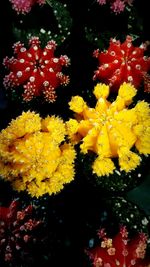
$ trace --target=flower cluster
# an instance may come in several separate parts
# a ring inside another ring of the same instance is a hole
[[[141,233],[134,237],[133,239],[129,240],[128,235],[128,231],[127,233],[126,227],[121,227],[120,232],[112,239],[107,237],[105,232],[103,228],[98,232],[99,238],[103,240],[102,241],[100,245],[88,252],[89,257],[93,260],[93,266],[96,267],[114,267],[118,266],[122,267],[124,266],[128,267],[132,266],[141,267],[146,267],[147,265],[146,261],[144,260],[146,252],[147,242],[147,238],[145,234]]]
[[[15,200],[13,201],[12,201],[9,207],[0,207],[0,258],[7,262],[11,262],[18,258],[18,257],[21,258],[26,255],[27,257],[28,250],[30,246],[28,245],[30,244],[34,245],[36,241],[37,237],[35,232],[39,230],[40,225],[42,225],[42,221],[36,219],[33,215],[33,207],[30,205],[28,206],[24,209],[20,210],[18,209],[18,205],[19,203]]]
[[[74,177],[74,168],[75,150],[70,144],[65,142],[65,125],[60,118],[52,116],[48,116],[43,120],[39,115],[29,111],[27,112],[23,112],[16,120],[12,120],[9,126],[0,132],[0,174],[4,179],[9,180],[12,184],[14,189],[20,191],[25,190],[33,196],[38,197],[46,193],[51,194],[58,192],[63,188],[63,185],[72,181]]]
[[[33,5],[37,3],[40,5],[45,4],[45,0],[9,0],[12,5],[12,7],[19,15],[20,13],[23,14],[29,13]]]
[[[70,109],[76,113],[75,119],[71,119],[66,123],[68,134],[73,142],[77,143],[81,142],[80,149],[82,153],[86,154],[90,151],[92,151],[98,155],[92,166],[93,172],[94,173],[99,176],[103,176],[112,174],[116,168],[114,158],[118,158],[118,164],[120,167],[120,171],[124,171],[127,173],[134,169],[140,164],[141,160],[140,154],[146,155],[150,153],[150,109],[148,103],[140,100],[133,108],[128,109],[128,106],[132,103],[132,99],[136,94],[136,89],[130,83],[123,83],[120,87],[116,100],[112,103],[107,100],[109,93],[109,86],[102,84],[97,84],[94,89],[94,94],[97,99],[97,102],[95,108],[90,108],[83,99],[81,96],[74,96],[69,103]],[[136,153],[136,151],[140,152]]]
[[[108,2],[110,3],[110,7],[112,11],[116,14],[118,14],[124,11],[124,10],[126,6],[126,5],[130,5],[131,7],[133,0],[97,0],[97,1],[100,5],[104,5],[108,3]]]
[[[56,48],[56,42],[52,40],[48,42],[43,50],[40,46],[40,41],[38,37],[31,37],[29,41],[29,46],[30,46],[27,50],[22,43],[18,42],[13,46],[14,50],[15,57],[10,58],[6,57],[3,62],[4,66],[10,70],[9,74],[5,76],[4,80],[4,84],[5,88],[15,88],[22,85],[24,89],[23,98],[26,101],[30,101],[34,97],[44,95],[46,101],[50,102],[54,102],[56,98],[56,94],[55,89],[61,85],[67,85],[69,81],[68,76],[62,74],[62,68],[69,65],[69,60],[66,55],[62,55],[58,58],[54,56],[54,52]]]
[[[142,80],[146,81],[145,88],[146,91],[148,81],[145,80],[145,76],[150,69],[150,57],[144,56],[144,52],[146,49],[146,44],[141,44],[140,47],[134,47],[132,43],[132,36],[127,36],[126,40],[122,44],[115,39],[111,39],[109,47],[105,52],[100,52],[97,49],[94,53],[94,57],[98,58],[99,66],[95,73],[93,77],[94,80],[97,79],[109,85],[113,91],[117,91],[120,85],[124,82],[129,82],[133,84],[137,89],[141,85]]]

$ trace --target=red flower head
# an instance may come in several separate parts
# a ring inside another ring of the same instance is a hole
[[[0,258],[3,258],[3,260],[9,262],[14,261],[16,257],[17,259],[19,256],[19,251],[23,257],[24,251],[27,256],[28,248],[27,250],[28,244],[34,243],[36,240],[35,234],[35,230],[41,223],[42,222],[32,218],[33,217],[32,215],[33,207],[29,205],[24,209],[20,211],[19,209],[18,211],[18,204],[20,204],[16,201],[12,201],[9,207],[0,207]]]
[[[43,94],[47,102],[54,102],[56,98],[56,94],[55,91],[58,86],[63,85],[67,85],[69,81],[68,76],[63,75],[62,70],[63,66],[67,66],[69,64],[69,60],[66,55],[62,55],[58,58],[54,56],[54,51],[56,47],[56,44],[54,40],[49,41],[43,50],[40,46],[40,42],[38,37],[32,37],[29,41],[30,48],[26,49],[22,43],[18,42],[13,46],[15,57],[10,58],[6,57],[2,63],[10,70],[9,74],[5,76],[4,80],[4,84],[5,88],[11,87],[12,88],[22,85],[24,89],[23,99],[26,101],[30,101],[34,97],[39,96]]]
[[[98,58],[99,66],[95,73],[93,77],[94,80],[97,79],[107,84],[111,87],[113,91],[118,91],[120,85],[124,82],[129,82],[133,84],[138,89],[143,79],[146,83],[145,76],[150,69],[150,57],[143,56],[146,49],[146,45],[141,43],[140,47],[134,47],[132,43],[132,37],[128,36],[122,44],[115,39],[110,39],[110,45],[107,51],[103,52],[99,52],[99,50],[96,50],[93,55]],[[145,91],[147,88],[147,84],[145,84]]]
[[[124,11],[124,10],[126,6],[127,5],[131,6],[133,1],[134,0],[106,0],[108,1],[104,0],[97,0],[97,2],[101,5],[106,5],[104,4],[109,3],[110,5],[111,10],[116,14],[118,14]]]
[[[96,267],[118,267],[116,266],[123,267],[146,267],[148,263],[144,260],[146,249],[146,245],[147,239],[145,235],[146,234],[141,233],[133,239],[129,241],[128,237],[128,233],[126,229],[126,227],[121,227],[120,232],[112,239],[107,237],[105,232],[101,230],[98,234],[99,234],[99,238],[103,239],[102,240],[101,245],[93,249],[89,252],[88,253],[89,257],[93,260],[93,266]]]
[[[8,0],[11,2],[12,6],[12,7],[19,15],[19,13],[26,14],[24,13],[29,13],[32,7],[35,3],[39,3],[37,4],[41,5],[45,3],[45,0]]]

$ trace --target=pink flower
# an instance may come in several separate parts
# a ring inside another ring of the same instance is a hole
[[[117,91],[123,82],[129,82],[133,84],[137,89],[141,84],[144,80],[147,84],[144,89],[149,88],[148,83],[148,78],[146,75],[150,68],[150,57],[143,56],[146,49],[146,45],[141,43],[140,47],[134,47],[132,43],[132,36],[127,36],[126,40],[122,44],[115,39],[111,39],[109,47],[105,52],[99,52],[99,50],[96,50],[93,55],[98,58],[99,64],[98,68],[95,72],[93,79],[95,80],[97,79],[109,85],[113,91]]]
[[[97,2],[101,5],[103,5],[109,3],[110,5],[110,7],[115,14],[118,14],[124,11],[126,5],[130,5],[131,7],[133,0],[97,0]]]
[[[125,2],[120,0],[116,0],[111,4],[110,8],[114,11],[113,12],[117,14],[123,12],[125,8]]]
[[[128,233],[126,229],[126,227],[121,227],[120,231],[113,239],[109,238],[105,235],[99,236],[102,240],[100,245],[93,249],[87,252],[90,258],[93,262],[93,266],[96,267],[114,267],[118,266],[122,267],[126,266],[127,267],[135,266],[136,267],[146,267],[149,262],[148,262],[144,260],[146,251],[147,244],[147,238],[145,234],[141,233],[134,237],[133,239],[129,240]]]
[[[15,57],[10,58],[6,57],[2,63],[10,70],[9,74],[5,76],[4,80],[4,84],[5,88],[14,88],[19,86],[23,86],[24,90],[23,99],[26,101],[30,101],[34,97],[44,95],[46,101],[50,102],[54,102],[56,98],[56,94],[55,91],[58,86],[63,85],[67,85],[69,81],[68,76],[64,75],[61,71],[64,66],[68,66],[69,60],[66,55],[61,55],[59,58],[54,56],[54,51],[56,48],[56,44],[54,40],[49,41],[43,50],[40,46],[40,42],[38,37],[32,37],[29,41],[29,49],[26,49],[22,43],[19,42],[13,45]]]
[[[26,14],[24,13],[29,13],[32,7],[35,3],[39,3],[37,4],[41,5],[45,3],[45,0],[8,0],[11,2],[12,6],[12,7],[19,15],[19,13]]]

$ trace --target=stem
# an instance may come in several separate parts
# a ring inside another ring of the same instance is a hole
[[[51,0],[46,0],[46,2],[49,6],[53,7],[51,5]]]

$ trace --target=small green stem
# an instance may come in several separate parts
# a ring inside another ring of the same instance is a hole
[[[51,5],[51,0],[46,0],[46,2],[50,7]]]

